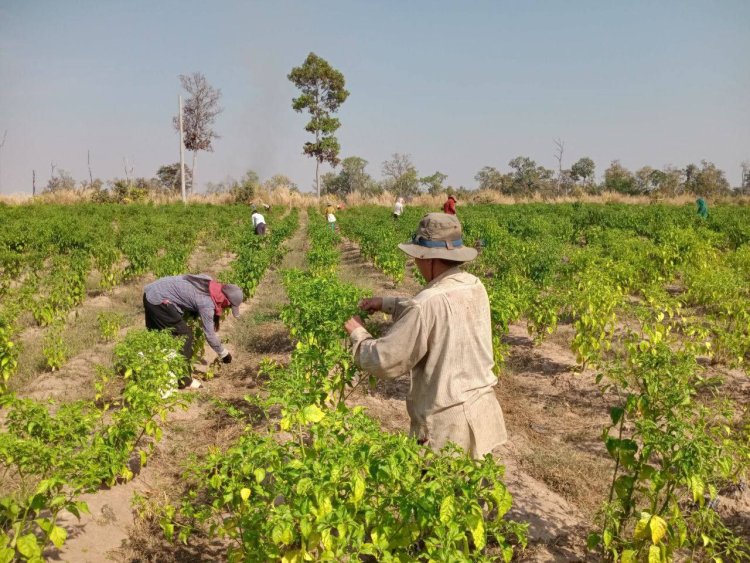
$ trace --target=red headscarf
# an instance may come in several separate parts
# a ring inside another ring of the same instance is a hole
[[[214,303],[215,309],[215,315],[221,316],[225,308],[231,307],[231,303],[222,290],[223,284],[213,280],[209,281],[209,294]]]

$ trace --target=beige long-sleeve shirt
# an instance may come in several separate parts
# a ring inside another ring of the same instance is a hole
[[[411,434],[438,450],[450,440],[478,459],[508,439],[501,409],[492,388],[498,382],[493,372],[492,332],[489,301],[485,288],[478,278],[457,268],[453,268],[432,281],[412,299],[383,297],[383,310],[394,316],[395,322],[385,336],[376,340],[363,328],[357,328],[351,335],[355,360],[363,370],[382,378],[392,378],[411,373],[411,386],[407,399],[407,408],[411,421]]]

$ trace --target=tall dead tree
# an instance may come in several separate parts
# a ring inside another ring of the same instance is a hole
[[[213,152],[212,141],[221,137],[213,130],[215,119],[224,110],[218,105],[221,98],[221,90],[213,88],[202,73],[196,72],[189,75],[180,75],[179,79],[188,96],[185,100],[183,110],[184,147],[193,152],[191,169],[192,181],[192,186],[196,186],[197,151]],[[173,121],[175,129],[180,131],[180,123],[179,116],[174,116]]]
[[[126,180],[129,185],[131,176],[133,176],[134,168],[134,158],[131,158],[130,161],[125,157],[123,157],[124,173],[125,171]]]
[[[563,177],[562,164],[562,160],[564,152],[564,143],[565,142],[558,138],[553,140],[555,145],[556,145],[555,158],[558,162],[558,171],[556,191],[558,196],[561,195],[561,189]]]
[[[90,179],[90,185],[92,188],[93,184],[93,178],[90,160],[90,150],[87,149],[87,162]]]

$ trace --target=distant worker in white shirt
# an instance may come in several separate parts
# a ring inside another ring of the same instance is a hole
[[[393,212],[393,219],[399,219],[403,213],[404,209],[404,200],[402,197],[398,197],[394,205]]]
[[[366,330],[358,316],[350,319],[344,324],[352,342],[355,362],[367,373],[388,379],[410,374],[412,384],[405,404],[411,420],[411,436],[434,450],[439,450],[449,442],[453,442],[475,459],[480,459],[508,439],[502,411],[494,391],[497,379],[494,373],[492,326],[488,296],[482,283],[477,277],[460,269],[461,265],[477,257],[477,250],[463,245],[461,224],[454,215],[431,213],[423,218],[411,242],[399,245],[400,249],[413,258],[428,284],[414,298],[375,297],[362,300],[359,307],[369,312],[380,311],[393,315],[395,321],[386,335],[376,339]]]
[[[265,220],[263,215],[259,213],[256,208],[253,212],[251,217],[252,221],[253,228],[256,235],[262,236],[266,234],[266,225]]]

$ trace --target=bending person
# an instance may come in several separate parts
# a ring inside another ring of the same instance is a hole
[[[222,284],[214,280],[208,275],[203,274],[195,275],[187,274],[161,278],[144,287],[143,299],[146,327],[150,330],[170,329],[173,335],[185,337],[182,353],[190,362],[193,354],[193,333],[185,320],[185,316],[190,314],[199,316],[202,322],[206,340],[224,363],[230,363],[233,357],[223,346],[217,334],[220,319],[224,310],[230,308],[234,317],[239,317],[239,307],[245,298],[241,288],[232,284]]]

